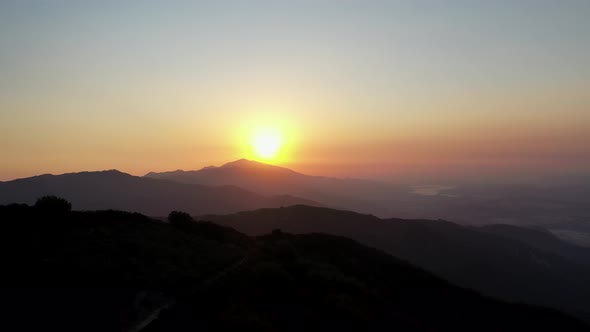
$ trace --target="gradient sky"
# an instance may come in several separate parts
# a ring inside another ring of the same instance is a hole
[[[460,174],[475,176],[590,171],[590,1],[172,1],[1,1],[0,11],[0,181],[39,174],[116,168],[134,174],[177,169],[195,169],[248,156],[248,134],[257,126],[274,126],[285,132],[286,148],[280,164],[312,174],[387,178]]]

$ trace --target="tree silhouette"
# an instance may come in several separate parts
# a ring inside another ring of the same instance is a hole
[[[168,220],[172,225],[181,227],[185,225],[190,225],[195,220],[188,213],[180,211],[172,211],[168,216]]]
[[[70,202],[63,198],[55,196],[43,196],[36,201],[35,208],[40,209],[44,211],[56,213],[67,213],[72,210],[72,206]]]

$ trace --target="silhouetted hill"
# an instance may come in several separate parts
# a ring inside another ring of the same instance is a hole
[[[183,183],[210,185],[235,185],[248,190],[268,195],[288,194],[313,200],[327,207],[350,210],[374,215],[384,218],[393,217],[415,219],[443,219],[470,225],[498,224],[531,225],[538,225],[554,230],[578,231],[590,235],[590,194],[590,185],[583,178],[569,181],[560,181],[552,184],[551,178],[541,181],[538,185],[474,183],[447,183],[447,186],[422,186],[446,188],[431,194],[420,194],[419,183],[395,184],[384,182],[354,179],[344,179],[305,175],[289,169],[247,160],[240,160],[218,167],[211,166],[197,171],[178,171],[163,173],[150,173],[145,177],[167,179]]]
[[[181,182],[205,183],[216,184],[220,181],[238,181],[247,180],[240,178],[245,175],[252,175],[265,177],[261,180],[283,180],[279,177],[291,176],[302,177],[306,176],[286,168],[244,159],[233,161],[218,167],[213,165],[205,167],[197,171],[184,171],[180,170],[169,172],[155,173],[157,172],[151,172],[145,175],[145,177],[164,179],[172,179]],[[232,176],[235,178],[227,178]]]
[[[525,243],[537,249],[547,252],[553,253],[569,259],[580,264],[590,264],[590,248],[577,246],[560,239],[552,233],[542,228],[526,228],[509,225],[498,224],[496,225],[484,225],[480,229],[490,233]]]
[[[206,185],[233,185],[266,195],[275,195],[288,194],[313,200],[327,206],[343,208],[369,213],[374,213],[388,216],[395,215],[396,206],[390,202],[383,204],[383,200],[397,200],[401,206],[407,201],[407,188],[382,182],[356,179],[345,179],[305,175],[286,168],[248,160],[242,159],[217,167],[211,166],[195,171],[177,171],[158,173],[150,172],[144,177],[171,180],[176,182]]]
[[[169,223],[158,222],[142,215],[115,211],[77,212],[14,205],[0,207],[0,256],[3,266],[0,287],[3,295],[0,310],[2,329],[13,331],[156,331],[265,330],[269,331],[334,330],[428,330],[481,331],[532,330],[587,331],[587,325],[553,310],[501,302],[452,285],[437,277],[380,251],[344,238],[319,234],[293,235],[277,232],[261,237],[249,237],[230,229],[205,222]]]
[[[286,195],[268,197],[233,186],[209,186],[186,184],[169,181],[132,176],[115,170],[98,172],[86,172],[57,175],[45,175],[5,182],[0,182],[0,204],[14,203],[33,203],[36,198],[46,195],[55,195],[67,198],[79,209],[90,210],[107,209],[111,208],[139,212],[149,215],[162,216],[173,210],[183,210],[194,214],[211,213],[229,213],[265,207],[277,207],[298,204],[319,205],[312,201]]]
[[[289,208],[257,210],[224,216],[205,216],[201,218],[231,227],[251,235],[261,235],[277,229],[292,233],[311,233],[318,232],[348,237],[370,246],[378,248],[437,274],[461,286],[478,290],[485,294],[505,299],[564,308],[581,316],[587,317],[587,309],[590,305],[590,261],[581,262],[569,259],[572,254],[562,255],[560,250],[550,250],[542,243],[532,243],[518,239],[492,234],[490,230],[462,226],[444,221],[391,219],[383,220],[373,216],[344,211],[304,206],[294,206]],[[579,248],[581,254],[585,248]]]

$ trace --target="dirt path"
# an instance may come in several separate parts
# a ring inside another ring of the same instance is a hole
[[[200,286],[209,286],[215,283],[226,276],[237,270],[248,262],[250,258],[250,251],[244,257],[237,262],[225,268],[208,279],[202,282]],[[139,332],[145,328],[151,323],[158,318],[162,310],[170,308],[175,302],[172,300],[157,308],[149,315],[144,319],[138,323],[132,328],[127,332]]]
[[[128,331],[131,332],[138,332],[145,328],[146,327],[152,322],[158,318],[162,310],[169,308],[173,303],[173,301],[171,301],[156,309],[149,315],[144,319]]]

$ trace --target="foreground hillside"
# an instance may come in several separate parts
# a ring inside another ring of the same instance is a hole
[[[286,208],[258,210],[223,216],[204,216],[203,218],[233,228],[250,235],[266,234],[277,227],[287,232],[302,234],[318,232],[347,237],[392,254],[445,278],[458,285],[480,291],[484,294],[508,300],[561,308],[586,319],[590,318],[588,311],[590,304],[590,250],[568,244],[554,237],[550,233],[509,226],[498,226],[481,228],[467,227],[444,221],[391,219],[385,220],[368,215],[330,209],[305,206],[295,206]]]
[[[2,285],[2,328],[14,331],[47,330],[66,331],[183,331],[255,328],[259,330],[345,329],[380,330],[386,327],[404,330],[446,329],[494,331],[517,329],[552,329],[564,331],[588,330],[577,320],[549,309],[500,302],[454,286],[435,276],[382,252],[344,238],[320,234],[292,235],[276,231],[269,235],[252,237],[209,223],[173,219],[173,223],[157,222],[142,215],[113,211],[91,212],[70,212],[40,205],[35,208],[19,205],[0,207],[0,219],[3,230],[0,234],[0,258],[3,262]]]

